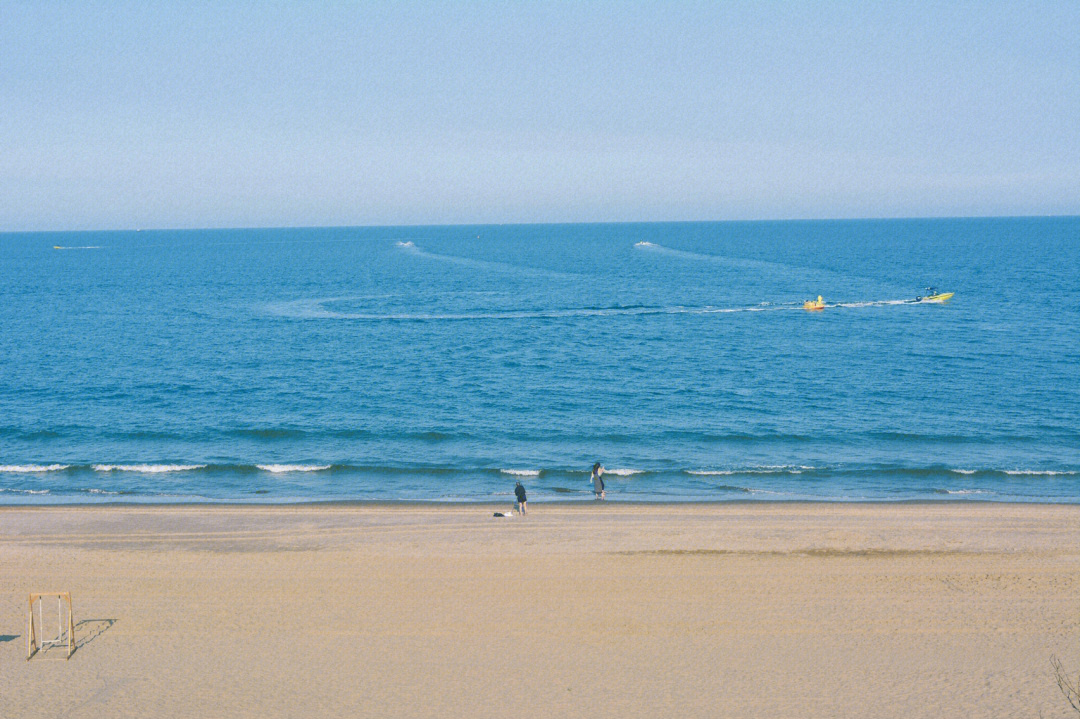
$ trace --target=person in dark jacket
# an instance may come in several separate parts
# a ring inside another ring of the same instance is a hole
[[[519,480],[516,484],[514,491],[516,498],[516,509],[521,515],[525,515],[527,512],[527,502],[526,491]]]
[[[606,495],[605,490],[605,485],[602,476],[605,470],[604,469],[600,462],[596,462],[592,468],[591,477],[594,487],[594,491],[595,499],[600,500],[604,500]]]

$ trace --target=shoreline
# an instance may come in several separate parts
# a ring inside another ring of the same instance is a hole
[[[556,507],[641,506],[670,507],[744,505],[830,505],[851,506],[865,505],[878,506],[901,505],[988,505],[1080,507],[1080,498],[1074,501],[977,498],[957,498],[943,497],[939,499],[751,499],[746,498],[695,500],[667,500],[663,501],[610,499],[599,501],[589,499],[571,500],[529,500],[530,508],[551,506]],[[159,501],[42,502],[38,503],[10,504],[0,503],[0,512],[14,509],[160,507],[330,507],[334,506],[351,507],[481,507],[500,508],[515,504],[509,497],[506,501],[485,499],[471,500],[341,499],[291,501],[247,501],[213,500],[177,502]]]

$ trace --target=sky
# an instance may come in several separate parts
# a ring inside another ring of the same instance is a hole
[[[100,229],[1080,214],[1080,2],[582,2],[31,2],[0,0],[0,231]]]

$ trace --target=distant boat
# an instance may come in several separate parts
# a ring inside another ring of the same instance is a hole
[[[805,301],[803,307],[805,310],[812,311],[823,310],[825,307],[825,303],[821,295],[819,295],[816,300],[811,300]]]
[[[926,290],[928,294],[925,296],[920,296],[916,298],[916,302],[932,302],[941,303],[945,302],[953,297],[955,293],[953,292],[941,293],[935,288],[929,286]]]

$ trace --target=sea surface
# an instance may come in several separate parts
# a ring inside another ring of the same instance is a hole
[[[115,502],[295,502],[333,500],[511,501],[514,481],[523,480],[531,500],[593,500],[587,471],[595,460],[606,466],[609,501],[860,500],[1080,501],[1080,218],[1029,218],[281,229],[0,234],[0,504]],[[946,305],[913,301],[928,284],[957,294]],[[820,313],[802,310],[802,301],[821,294],[829,305]]]

